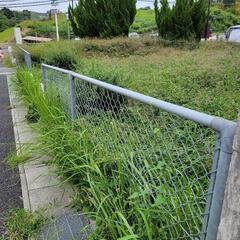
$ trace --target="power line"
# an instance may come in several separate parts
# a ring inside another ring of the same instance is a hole
[[[52,1],[50,0],[35,1],[31,0],[30,1],[20,0],[2,0],[0,4],[0,8],[6,7],[7,8],[21,8],[28,7],[43,6],[47,6],[52,5]],[[57,4],[66,3],[70,1],[68,0],[56,0],[55,4],[56,2]],[[154,3],[155,0],[138,0],[138,2]],[[171,4],[174,5],[176,1],[172,0],[173,1],[168,1],[170,5]],[[234,3],[230,3],[228,4],[224,4],[229,6],[234,5]],[[216,2],[213,4],[222,4],[222,2]],[[74,1],[77,2],[78,0],[71,0],[73,4]]]
[[[28,2],[20,3],[15,3],[13,2],[9,4],[5,3],[4,4],[0,3],[0,8],[6,7],[7,8],[17,8],[28,7],[41,6],[52,5],[52,1],[48,0],[45,0],[41,1]],[[68,0],[57,0],[55,3],[59,4],[64,3],[66,3],[70,1]],[[73,0],[75,1],[77,0]]]

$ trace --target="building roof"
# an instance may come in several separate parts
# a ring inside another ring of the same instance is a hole
[[[22,38],[24,39],[22,40],[29,42],[48,42],[54,40],[50,38],[38,37],[31,36],[27,36]]]

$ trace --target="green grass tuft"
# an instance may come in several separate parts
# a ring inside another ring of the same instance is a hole
[[[22,148],[18,150],[18,154],[15,150],[15,152],[13,152],[6,157],[6,162],[9,163],[7,164],[13,168],[17,168],[20,164],[22,164],[26,162],[31,158],[31,154],[29,148],[27,151],[26,147],[20,147]]]
[[[35,240],[36,235],[46,223],[46,219],[41,212],[35,212],[35,213],[22,209],[12,209],[6,218],[6,222],[7,234],[5,238],[3,239],[8,240],[23,240],[30,239],[32,236]]]

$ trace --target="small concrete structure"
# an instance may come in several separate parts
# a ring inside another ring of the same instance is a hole
[[[16,44],[22,45],[20,44],[24,43],[22,42],[22,38],[21,29],[16,27],[14,29],[14,34],[16,42]]]
[[[27,36],[23,38],[23,41],[29,43],[40,43],[49,42],[53,40],[54,39],[49,38],[41,37]]]

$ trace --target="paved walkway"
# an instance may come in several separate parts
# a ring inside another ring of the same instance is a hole
[[[8,155],[10,153],[15,150],[15,146],[13,126],[11,114],[9,97],[7,81],[6,72],[10,72],[10,69],[2,68],[2,64],[0,62],[0,236],[5,232],[4,223],[4,219],[9,210],[13,208],[19,208],[23,207],[22,198],[21,200],[22,194],[19,174],[18,170],[13,170],[6,164],[5,159]]]
[[[49,215],[54,216],[55,220],[49,225],[45,227],[39,235],[38,240],[70,240],[74,239],[79,240],[86,240],[88,234],[92,229],[93,225],[82,213],[76,213],[69,209],[69,205],[75,193],[71,186],[63,182],[57,175],[55,169],[45,164],[48,159],[46,156],[39,156],[36,160],[36,156],[33,156],[33,160],[19,166],[23,198],[24,208],[33,211],[41,209],[48,209]],[[28,124],[25,119],[27,112],[26,108],[22,102],[17,96],[12,85],[9,79],[10,103],[15,107],[11,109],[13,121],[16,146],[17,147],[35,143],[37,140],[37,135]]]

